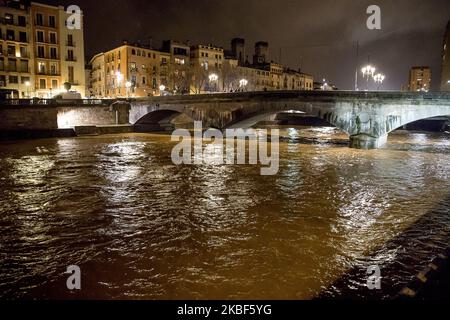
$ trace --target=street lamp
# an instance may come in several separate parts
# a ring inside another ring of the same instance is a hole
[[[367,92],[369,88],[369,79],[374,76],[374,74],[376,70],[376,68],[370,65],[366,65],[368,66],[363,67],[361,71],[362,71],[363,75],[363,77],[367,77]]]
[[[240,87],[241,88],[245,89],[248,84],[248,80],[244,79],[241,79],[239,83]]]
[[[165,85],[160,85],[159,87],[161,97],[166,89],[166,86]]]
[[[30,99],[30,92],[29,90],[31,85],[30,81],[26,81],[25,84],[27,92],[27,98]]]
[[[210,83],[214,83],[215,89],[215,91],[217,91],[216,87],[218,79],[219,79],[218,75],[213,73],[214,74],[210,74],[209,77],[209,79]]]
[[[127,81],[125,85],[126,86],[127,96],[129,99],[129,91],[132,85],[133,84],[129,81]]]
[[[380,73],[379,73],[375,75],[374,74],[373,78],[376,83],[378,83],[378,90],[379,90],[381,85],[385,79],[385,75]]]

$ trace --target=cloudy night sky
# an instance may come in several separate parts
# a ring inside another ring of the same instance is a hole
[[[356,0],[229,0],[225,1],[209,0],[95,0],[69,0],[65,1],[46,1],[52,4],[78,4],[85,13],[85,51],[88,56],[111,49],[126,39],[131,42],[139,40],[147,44],[149,37],[153,39],[153,47],[158,48],[163,39],[172,39],[182,41],[190,40],[192,44],[198,43],[219,45],[228,50],[231,38],[242,37],[246,39],[248,56],[252,59],[254,42],[262,40],[268,41],[270,46],[270,60],[284,64],[311,74],[318,80],[325,78],[334,83],[341,89],[353,89],[356,63],[356,41],[360,42],[360,65],[365,64],[370,54],[370,62],[388,77],[383,88],[391,90],[399,90],[401,85],[407,83],[410,66],[427,65],[433,68],[433,89],[437,88],[440,76],[440,65],[443,37],[447,23],[450,19],[450,0],[380,0],[374,1]],[[366,8],[373,4],[380,5],[382,12],[382,30],[368,30],[366,26]]]

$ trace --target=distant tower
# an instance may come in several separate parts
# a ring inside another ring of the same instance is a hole
[[[441,86],[441,90],[444,91],[450,91],[450,20],[449,22],[446,31],[444,39],[443,50],[443,54],[442,58],[443,60],[442,65]]]
[[[269,44],[266,42],[260,41],[255,44],[255,54],[253,60],[254,65],[260,64],[264,64],[268,62],[269,60]]]
[[[238,61],[239,66],[244,66],[246,57],[245,50],[245,40],[241,38],[234,38],[231,43],[232,51],[233,55]]]

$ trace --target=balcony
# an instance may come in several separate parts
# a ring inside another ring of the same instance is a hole
[[[57,56],[40,55],[39,55],[36,56],[37,59],[48,60],[59,60],[59,57]]]
[[[74,57],[67,57],[64,59],[68,62],[77,62],[77,59]]]
[[[55,29],[57,28],[56,25],[51,25],[47,23],[41,23],[37,21],[35,21],[35,26],[40,27]]]
[[[51,71],[46,71],[40,70],[42,71],[38,71],[37,74],[37,75],[46,76],[60,76],[60,73],[50,72]]]
[[[74,41],[67,41],[66,44],[66,46],[71,47],[76,47],[76,45]]]
[[[24,28],[28,26],[29,24],[25,22],[25,23],[20,22],[16,21],[11,21],[4,18],[1,18],[0,21],[1,24],[5,25],[9,25],[19,27],[24,27]]]

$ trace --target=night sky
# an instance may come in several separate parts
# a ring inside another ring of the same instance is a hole
[[[312,74],[318,79],[325,78],[334,83],[341,89],[353,89],[356,60],[355,41],[360,40],[360,65],[366,64],[369,54],[371,63],[388,76],[383,89],[399,90],[401,85],[407,83],[409,68],[414,65],[427,65],[433,68],[433,88],[437,89],[440,76],[440,65],[443,37],[446,25],[450,18],[450,0],[323,0],[319,1],[307,0],[151,0],[69,0],[55,2],[63,5],[78,4],[85,13],[85,43],[87,56],[113,48],[125,39],[147,43],[149,38],[153,38],[153,47],[158,47],[162,39],[189,40],[193,43],[212,43],[228,49],[232,37],[244,37],[247,42],[247,54],[252,58],[254,42],[264,40],[270,43],[270,59],[279,62],[281,49],[281,62],[293,68],[302,67],[302,71]],[[366,28],[366,8],[373,3],[382,8],[382,30],[372,31]],[[56,1],[45,1],[52,4]]]

